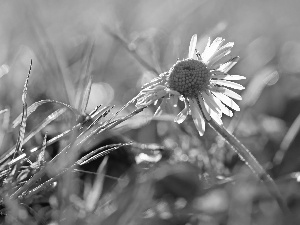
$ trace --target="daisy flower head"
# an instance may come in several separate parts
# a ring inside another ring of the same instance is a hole
[[[209,39],[204,51],[200,54],[196,49],[197,39],[197,35],[193,35],[190,44],[188,58],[182,60],[178,60],[171,68],[168,72],[163,73],[158,77],[152,80],[147,84],[142,87],[143,88],[137,97],[136,105],[138,108],[147,106],[153,103],[156,104],[161,98],[161,102],[155,114],[156,115],[165,109],[166,105],[170,104],[176,107],[178,100],[184,101],[185,105],[184,109],[175,117],[174,121],[181,124],[186,118],[190,114],[200,135],[204,134],[206,121],[214,120],[220,125],[222,125],[221,115],[224,114],[231,117],[233,114],[231,110],[240,111],[239,106],[231,99],[242,100],[241,96],[228,88],[243,90],[243,86],[231,81],[245,79],[245,76],[233,75],[229,75],[228,72],[237,62],[239,58],[229,55],[234,44],[230,42],[224,45],[223,44],[225,40],[219,37],[212,42]]]

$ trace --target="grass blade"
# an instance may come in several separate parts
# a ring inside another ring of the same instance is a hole
[[[6,110],[1,110],[1,114],[3,114],[3,119],[1,127],[2,127],[3,132],[0,132],[0,155],[2,155],[2,151],[1,149],[5,135],[6,131],[8,131],[10,119],[10,110],[8,109],[4,109]]]
[[[280,166],[280,165],[282,162],[284,157],[290,146],[294,140],[296,136],[299,132],[300,128],[300,113],[295,120],[292,125],[289,129],[282,141],[279,149],[276,153],[273,159],[273,167],[276,166]]]
[[[19,131],[19,135],[16,147],[16,152],[20,152],[23,145],[24,138],[25,134],[26,125],[27,117],[27,105],[26,101],[28,86],[29,79],[32,68],[32,59],[31,61],[29,71],[27,77],[25,81],[22,97],[23,106],[23,110],[21,119],[21,123]]]
[[[131,47],[130,46],[126,40],[117,33],[113,31],[107,26],[103,24],[102,24],[104,31],[116,40],[121,43],[124,48],[140,63],[143,67],[150,71],[154,72],[155,74],[159,74],[159,71],[158,71],[141,57],[137,52],[135,48]]]
[[[103,185],[104,180],[107,166],[108,157],[105,157],[101,163],[97,171],[97,175],[93,186],[86,198],[86,209],[91,212],[92,211],[94,210],[101,194],[102,193]]]
[[[92,76],[90,72],[90,67],[95,45],[95,39],[94,39],[89,50],[89,53],[86,60],[85,72],[83,73],[82,74],[81,78],[82,82],[82,86],[84,90],[80,97],[78,105],[79,112],[81,112],[81,114],[85,113],[89,98],[92,84]],[[81,87],[77,87],[77,92],[78,94],[81,89]]]
[[[36,129],[30,132],[24,140],[24,143],[28,142],[28,141],[38,133],[49,124],[55,120],[60,116],[66,112],[66,108],[61,108],[52,113],[44,120],[40,123]]]
[[[52,103],[57,104],[64,107],[68,109],[77,117],[79,117],[81,115],[76,109],[69,105],[65,103],[53,100],[48,99],[46,100],[42,100],[34,103],[30,106],[28,107],[27,112],[28,116],[30,115],[40,106],[47,103]],[[20,124],[22,120],[22,114],[20,114],[13,122],[13,123],[12,127],[14,128]]]
[[[28,134],[27,137],[24,138],[23,144],[27,143],[29,140],[39,132],[46,126],[65,112],[66,110],[67,109],[63,108],[56,111],[51,114],[39,125],[37,129]],[[1,157],[0,161],[0,165],[1,164],[14,154],[17,148],[18,147],[14,146],[9,150],[8,149],[8,153],[7,153]],[[24,153],[16,159],[11,161],[9,164],[9,165],[13,165],[14,164],[19,160],[25,157],[27,155]]]

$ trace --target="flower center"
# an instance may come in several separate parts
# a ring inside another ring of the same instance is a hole
[[[193,59],[189,58],[178,62],[170,69],[169,74],[170,72],[169,81],[169,88],[177,91],[185,97],[194,97],[198,95],[202,91],[206,90],[209,84],[211,75],[205,64],[200,61]]]

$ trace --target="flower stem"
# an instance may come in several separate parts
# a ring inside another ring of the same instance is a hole
[[[207,123],[218,133],[228,142],[231,147],[239,156],[249,167],[258,177],[266,186],[270,193],[276,200],[280,208],[282,209],[283,213],[288,214],[289,211],[287,206],[280,193],[274,181],[261,165],[259,163],[249,150],[233,135],[228,132],[225,128],[225,127],[218,125],[212,118],[211,120],[207,120]]]

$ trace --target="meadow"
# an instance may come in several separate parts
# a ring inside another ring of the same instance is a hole
[[[300,33],[299,16],[300,2],[293,0],[282,1],[276,0],[192,0],[140,1],[136,0],[46,1],[1,0],[0,8],[0,224],[94,224],[113,225],[134,224],[183,225],[275,225],[300,224],[300,156],[299,152],[300,138]]]

